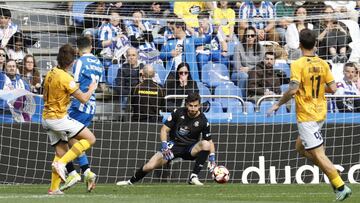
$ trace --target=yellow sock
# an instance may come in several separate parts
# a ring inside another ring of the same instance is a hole
[[[61,178],[60,177],[56,171],[52,170],[51,177],[51,182],[50,189],[51,191],[55,191],[58,190],[61,182]],[[59,160],[60,158],[61,157],[55,156],[53,162],[55,162]]]
[[[338,170],[335,170],[333,171],[328,174],[327,175],[331,183],[336,189],[344,185],[345,184],[340,176],[337,171]]]
[[[90,143],[87,140],[83,139],[74,144],[71,148],[59,161],[60,162],[66,164],[73,160],[80,155],[85,151],[91,147]]]

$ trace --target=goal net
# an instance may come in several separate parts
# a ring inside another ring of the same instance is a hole
[[[51,163],[55,153],[40,122],[43,105],[41,88],[37,88],[31,77],[20,71],[28,66],[23,56],[30,54],[34,57],[41,79],[53,67],[57,65],[56,58],[59,47],[67,43],[76,46],[76,39],[81,36],[89,36],[93,41],[93,53],[102,61],[104,68],[103,77],[96,92],[96,114],[89,128],[96,135],[97,143],[87,152],[92,170],[98,175],[99,183],[112,183],[130,178],[155,152],[160,150],[160,129],[174,108],[183,107],[187,92],[198,91],[202,97],[202,110],[210,122],[212,138],[215,144],[217,164],[226,166],[230,172],[230,183],[250,183],[293,184],[329,182],[327,178],[314,164],[297,154],[295,144],[298,134],[295,112],[294,100],[283,106],[274,115],[266,116],[267,109],[287,90],[290,77],[290,64],[301,56],[298,37],[300,29],[311,28],[319,37],[315,53],[328,62],[340,90],[335,96],[328,96],[328,116],[322,130],[326,153],[336,166],[344,180],[351,183],[359,182],[360,170],[359,160],[360,118],[358,100],[360,37],[357,6],[348,4],[340,5],[329,3],[308,5],[293,1],[288,5],[267,1],[256,5],[245,3],[228,2],[227,6],[210,2],[177,2],[173,3],[125,2],[113,4],[96,1],[92,4],[81,1],[75,1],[71,4],[56,2],[9,2],[0,5],[2,12],[0,32],[2,51],[17,62],[19,75],[30,84],[32,93],[12,90],[10,79],[0,80],[1,89],[0,126],[0,184],[27,183],[50,183]],[[139,64],[149,64],[155,69],[155,75],[149,79],[162,88],[165,103],[159,102],[136,105],[132,102],[133,88],[144,80],[144,66]],[[143,182],[185,182],[191,173],[194,161],[174,161],[146,176]],[[11,78],[5,59],[0,59],[2,71],[0,77]],[[211,182],[211,174],[204,168],[198,176],[206,182]],[[145,114],[140,108],[161,110],[161,116]],[[344,72],[344,64],[351,62],[348,72]],[[131,55],[133,49],[137,57],[134,62]],[[5,9],[11,11],[11,17],[6,14]],[[250,6],[261,7],[260,12]],[[23,33],[19,40],[17,32]]]

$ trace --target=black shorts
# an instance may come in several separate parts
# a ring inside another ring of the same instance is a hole
[[[195,160],[196,158],[191,155],[191,151],[195,144],[189,145],[178,145],[174,144],[174,145],[171,149],[174,155],[174,159],[177,158],[182,158],[184,160]]]

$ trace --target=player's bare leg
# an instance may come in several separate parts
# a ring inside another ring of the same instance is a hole
[[[168,160],[165,160],[162,153],[160,152],[156,152],[151,158],[144,166],[142,166],[138,169],[133,177],[131,177],[131,179],[127,181],[121,181],[117,182],[117,185],[122,186],[128,185],[132,185],[133,183],[137,182],[147,175],[147,174],[155,169],[160,167],[168,163]]]
[[[352,193],[351,189],[347,186],[345,184],[341,178],[332,162],[329,159],[325,154],[325,151],[323,146],[319,146],[319,147],[309,150],[307,150],[312,156],[314,160],[314,163],[317,163],[317,165],[328,177],[333,187],[334,189],[335,187],[336,199],[338,201],[342,201],[349,197],[350,197],[351,193]]]
[[[305,151],[304,145],[303,145],[301,140],[299,136],[298,137],[295,144],[296,151],[301,155],[305,157],[314,162],[314,160],[312,154],[310,154],[306,149]],[[317,166],[317,163],[313,163],[316,164]]]
[[[200,182],[198,177],[198,173],[200,172],[204,165],[207,159],[210,152],[211,147],[211,143],[209,141],[203,140],[199,142],[192,148],[191,153],[192,156],[197,157],[196,160],[195,165],[193,169],[192,173],[189,178],[188,182],[189,184],[198,185],[202,185],[204,184]]]

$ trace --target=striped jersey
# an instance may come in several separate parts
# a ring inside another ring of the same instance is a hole
[[[73,73],[75,82],[79,84],[79,87],[82,92],[87,92],[89,86],[94,80],[98,82],[103,80],[103,72],[104,70],[102,64],[98,58],[91,54],[85,54],[79,58],[76,62],[73,67]],[[95,93],[93,93],[88,102],[83,105],[78,99],[73,99],[72,103],[70,108],[74,108],[81,112],[89,114],[95,114],[96,106],[96,100]]]
[[[268,1],[262,1],[260,6],[258,9],[251,0],[250,2],[244,2],[241,6],[239,10],[239,18],[243,20],[248,20],[249,24],[253,27],[257,29],[263,29],[267,26],[267,22],[269,19],[273,19],[275,15],[275,12],[274,7],[272,3]]]

